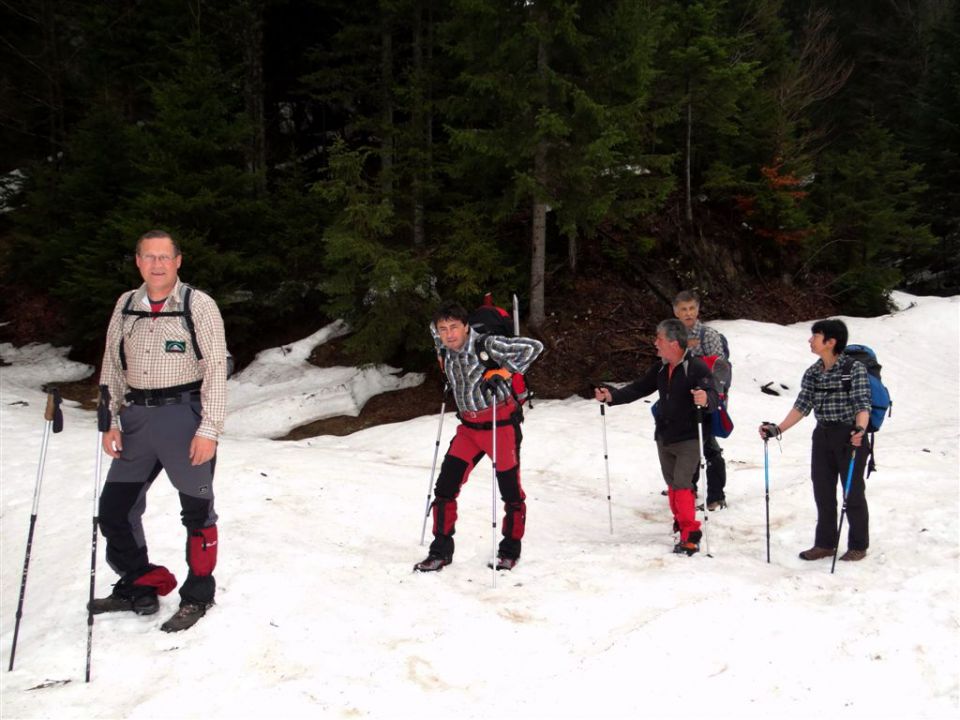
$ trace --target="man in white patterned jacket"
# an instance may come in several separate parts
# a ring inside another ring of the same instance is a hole
[[[428,557],[413,567],[420,572],[438,571],[452,562],[458,496],[471,471],[484,455],[491,456],[493,449],[493,396],[496,396],[496,452],[497,482],[505,508],[498,551],[497,569],[511,570],[519,560],[526,519],[525,495],[520,480],[521,410],[512,390],[510,377],[514,373],[524,373],[543,350],[543,344],[532,338],[481,335],[468,325],[468,312],[461,306],[453,303],[441,306],[435,314],[432,329],[441,346],[444,373],[458,408],[460,424],[445,456],[436,483],[432,509],[434,538],[430,546]]]
[[[91,613],[129,611],[146,616],[159,610],[158,595],[166,595],[178,584],[168,568],[150,563],[142,521],[147,492],[162,469],[179,493],[182,523],[187,530],[186,551],[188,575],[180,590],[180,609],[160,627],[167,633],[187,629],[203,616],[214,600],[218,537],[214,504],[213,481],[218,438],[222,431],[225,412],[227,356],[222,317],[213,298],[180,282],[178,272],[183,257],[177,244],[166,231],[156,230],[144,234],[137,243],[136,263],[144,282],[138,289],[124,293],[117,302],[109,324],[100,383],[110,390],[112,425],[103,435],[103,451],[113,458],[100,499],[98,515],[101,532],[107,541],[106,562],[121,576],[110,595],[91,602]]]

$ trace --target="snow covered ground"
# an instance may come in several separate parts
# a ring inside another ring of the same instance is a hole
[[[92,681],[84,683],[93,483],[97,435],[93,413],[65,406],[65,430],[50,438],[15,669],[7,670],[43,427],[41,382],[77,377],[85,372],[50,348],[0,348],[8,366],[0,369],[0,464],[2,478],[2,605],[0,609],[0,714],[5,718],[357,718],[957,718],[960,714],[960,410],[960,300],[896,295],[901,310],[884,318],[848,318],[852,339],[877,349],[896,405],[877,440],[878,472],[868,481],[872,545],[861,563],[802,562],[796,553],[812,543],[815,512],[808,475],[811,417],[770,448],[771,564],[765,562],[763,446],[754,429],[761,420],[779,421],[792,404],[803,369],[815,359],[806,346],[810,323],[782,326],[746,321],[716,322],[730,340],[734,363],[733,436],[723,443],[728,465],[728,508],[710,515],[710,556],[676,556],[654,448],[648,402],[607,410],[614,532],[610,532],[598,405],[578,398],[539,402],[524,424],[523,483],[528,495],[528,528],[521,565],[490,586],[491,466],[482,461],[462,493],[455,562],[438,575],[416,575],[410,567],[426,553],[419,540],[438,417],[372,428],[352,435],[281,443],[264,438],[286,428],[294,403],[270,403],[240,422],[256,391],[240,389],[218,459],[217,486],[221,541],[217,604],[193,630],[169,636],[158,627],[176,608],[177,593],[165,597],[158,616],[98,616],[93,631]],[[151,492],[145,521],[153,559],[185,577],[177,495],[161,475]],[[105,594],[114,580],[99,542],[97,594]],[[276,352],[275,377],[297,377]],[[761,384],[787,385],[780,398],[760,393]],[[453,434],[455,418],[444,419],[442,449]],[[318,389],[348,382],[315,378]],[[260,372],[269,373],[271,353],[265,353]]]

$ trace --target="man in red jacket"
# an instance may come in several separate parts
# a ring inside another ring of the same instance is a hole
[[[668,497],[680,538],[673,552],[691,555],[698,552],[701,537],[700,522],[696,520],[695,498],[692,480],[699,465],[700,453],[696,406],[711,410],[717,408],[717,397],[709,370],[702,360],[692,357],[687,349],[687,330],[679,319],[668,319],[658,325],[655,346],[661,361],[652,366],[643,377],[622,388],[599,387],[595,389],[595,399],[613,405],[629,403],[658,391],[659,399],[656,417],[655,439],[663,477],[668,487]]]

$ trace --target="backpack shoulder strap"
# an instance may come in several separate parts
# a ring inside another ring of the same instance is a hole
[[[482,365],[489,370],[494,369],[498,369],[501,367],[489,354],[486,348],[486,343],[489,338],[493,336],[492,334],[479,334],[474,342],[474,349],[478,359]]]
[[[121,315],[141,315],[137,311],[130,310],[136,290],[132,290],[128,292],[123,308],[121,310]],[[121,367],[124,372],[127,370],[127,364],[124,345],[124,333],[121,332],[120,340],[118,349],[118,353]]]
[[[126,300],[122,309],[121,310],[121,314],[126,316],[143,317],[148,317],[152,315],[150,311],[135,309],[133,309],[133,300],[136,294],[137,290],[132,290],[127,293]]]
[[[191,302],[193,292],[193,288],[187,284],[183,284],[182,300],[181,301],[183,318],[190,335],[195,355],[198,361],[203,359],[203,355],[199,346],[195,326],[192,315]]]
[[[855,360],[845,355],[841,368],[841,380],[844,392],[849,393],[852,388],[852,371]]]

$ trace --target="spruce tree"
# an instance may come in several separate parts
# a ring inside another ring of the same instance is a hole
[[[901,146],[887,129],[873,120],[864,129],[856,146],[826,159],[814,188],[814,197],[830,233],[812,251],[818,255],[817,261],[838,275],[832,290],[846,312],[861,314],[875,314],[887,311],[889,293],[901,279],[903,264],[911,258],[928,252],[935,240],[928,227],[920,221],[920,204],[927,188],[920,179],[921,167],[906,160]]]

